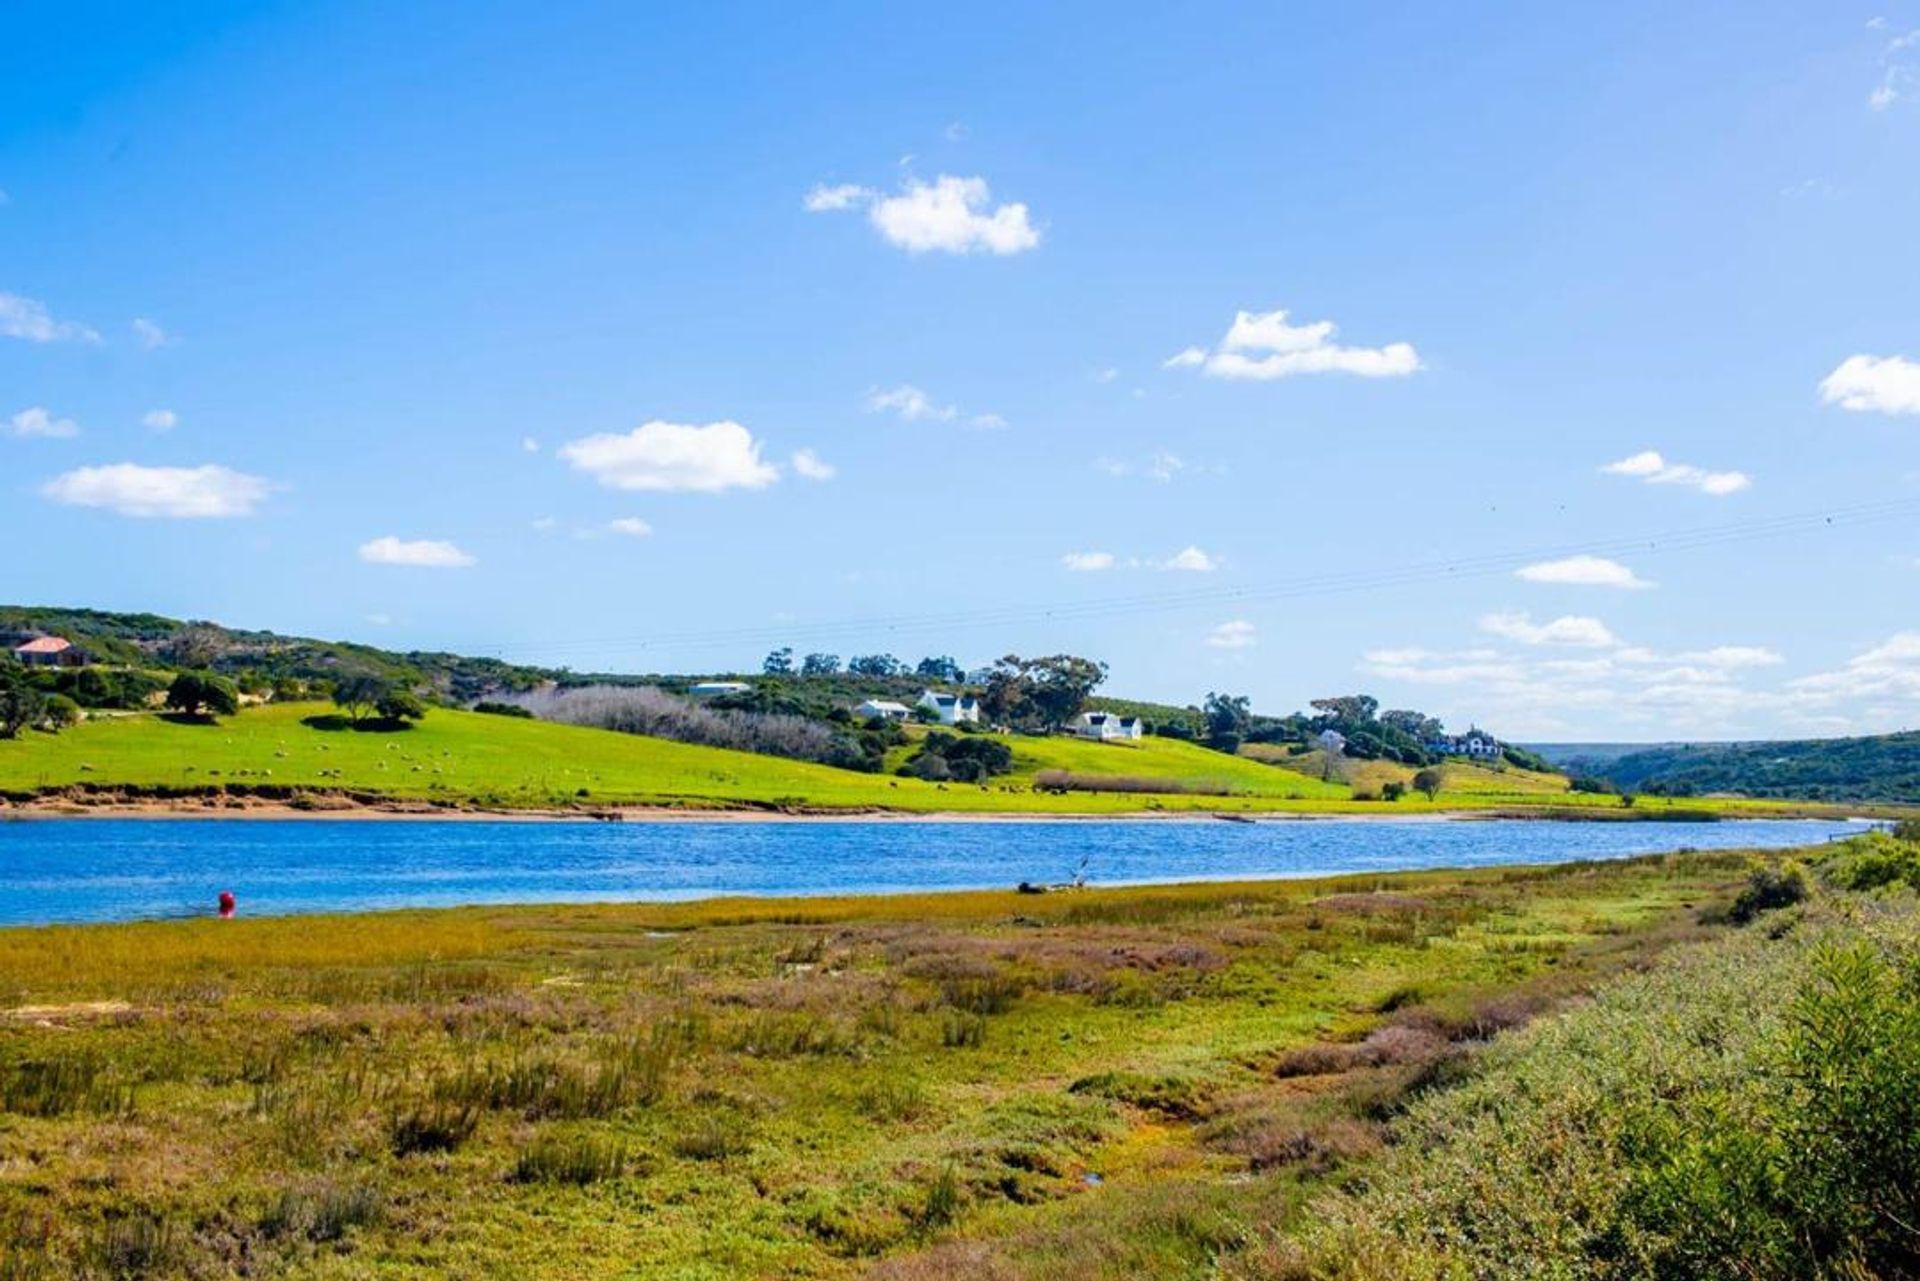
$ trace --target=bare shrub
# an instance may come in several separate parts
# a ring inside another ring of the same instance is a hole
[[[1237,794],[1229,787],[1201,782],[1187,782],[1175,779],[1120,775],[1084,775],[1061,769],[1045,769],[1036,774],[1033,786],[1036,791],[1063,793],[1073,791],[1096,793],[1181,794],[1212,796],[1228,796]]]
[[[511,696],[511,702],[544,720],[853,768],[860,765],[864,757],[854,742],[821,723],[801,716],[704,707],[652,686],[593,685],[567,689],[544,689]]]

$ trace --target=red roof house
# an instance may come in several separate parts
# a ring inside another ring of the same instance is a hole
[[[79,661],[80,655],[70,642],[60,637],[44,636],[29,640],[13,647],[12,653],[16,659],[24,664],[41,665],[61,665]]]

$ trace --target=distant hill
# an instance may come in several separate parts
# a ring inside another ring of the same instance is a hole
[[[1601,776],[1625,790],[1682,796],[1724,794],[1847,802],[1920,802],[1920,731],[1868,737],[1740,743],[1643,745],[1616,753],[1601,745],[1541,745],[1535,749],[1571,773]]]

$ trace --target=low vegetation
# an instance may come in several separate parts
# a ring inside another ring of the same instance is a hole
[[[1694,942],[1759,932],[1716,923],[1753,869],[1742,856],[1697,856],[1558,868],[1129,890],[412,912],[345,918],[176,922],[0,931],[0,1251],[12,1277],[498,1275],[534,1278],[901,1275],[1191,1276],[1265,1266],[1293,1207],[1390,1148],[1400,1116],[1480,1060],[1487,1039]]]

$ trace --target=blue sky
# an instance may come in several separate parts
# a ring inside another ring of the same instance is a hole
[[[1733,4],[1051,7],[435,5],[8,6],[0,14],[0,528],[0,599],[159,611],[281,630],[613,670],[752,667],[771,646],[960,657],[1069,650],[1107,659],[1114,691],[1185,702],[1227,688],[1274,712],[1352,688],[1522,737],[1662,739],[1895,729],[1920,723],[1920,4]]]

